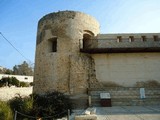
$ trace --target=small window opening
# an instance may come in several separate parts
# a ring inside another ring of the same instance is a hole
[[[121,36],[117,36],[117,42],[122,42],[122,37]]]
[[[49,44],[50,48],[50,52],[57,52],[57,37],[49,39],[49,42],[50,46]]]
[[[91,43],[91,35],[87,34],[84,34],[83,37],[83,48],[85,49],[89,47],[90,47]]]
[[[158,41],[158,36],[154,35],[154,37],[153,35],[154,41]]]
[[[134,36],[129,36],[129,42],[133,42],[134,40]]]
[[[146,36],[143,36],[141,37],[142,41],[146,41]]]

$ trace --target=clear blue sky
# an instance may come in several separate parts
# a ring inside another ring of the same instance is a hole
[[[94,17],[98,20],[101,26],[101,33],[143,33],[152,32],[150,33],[159,32],[160,34],[160,0],[0,0],[0,31],[19,51],[26,57],[31,60],[32,63],[34,63],[36,41],[37,25],[39,19],[48,13],[66,10],[71,10],[80,11],[89,14]],[[16,51],[0,36],[0,66],[11,68],[17,64],[21,64],[25,59]]]

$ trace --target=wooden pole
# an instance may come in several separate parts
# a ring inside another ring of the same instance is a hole
[[[68,108],[68,113],[67,120],[70,120],[70,110]]]
[[[88,96],[88,106],[91,107],[91,96]]]
[[[16,120],[17,116],[17,111],[15,111],[14,120]]]

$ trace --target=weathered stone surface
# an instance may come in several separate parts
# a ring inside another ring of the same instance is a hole
[[[86,106],[88,101],[88,89],[94,88],[103,88],[105,85],[108,86],[112,85],[112,87],[123,87],[122,90],[113,88],[108,91],[109,93],[111,90],[111,97],[116,101],[115,104],[123,104],[126,98],[126,104],[131,106],[132,102],[131,99],[134,98],[136,102],[133,101],[136,105],[146,103],[142,100],[138,101],[137,89],[128,89],[124,87],[134,87],[136,83],[138,87],[140,82],[146,82],[150,80],[160,81],[160,73],[159,75],[160,67],[160,52],[159,54],[160,48],[159,40],[160,35],[159,33],[131,34],[99,34],[99,24],[94,18],[90,16],[80,12],[68,11],[62,11],[60,12],[52,13],[45,16],[38,22],[37,41],[36,48],[35,65],[34,84],[33,93],[42,94],[46,92],[51,92],[55,90],[62,92],[70,96],[73,102],[78,104]],[[90,54],[80,50],[88,48],[87,47],[95,48],[96,47],[101,49],[106,48],[119,50],[118,48],[122,48],[127,52],[128,48],[133,50],[134,53],[122,53],[125,52],[123,51],[116,53]],[[122,36],[122,41],[117,41],[117,36]],[[150,100],[149,96],[153,94],[152,92],[148,93],[146,90],[146,94]],[[119,97],[123,102],[117,101],[117,93]],[[148,48],[153,50],[152,53],[147,51]],[[145,50],[136,52],[138,48]],[[131,35],[135,39],[133,40],[129,39]],[[142,39],[142,36],[146,36],[145,40]],[[83,103],[78,101],[83,100]],[[156,35],[157,39],[154,39]],[[91,40],[94,38],[95,40]]]
[[[76,94],[87,93],[87,88],[89,87],[89,83],[97,82],[95,73],[93,60],[89,54],[80,53],[80,45],[79,40],[82,39],[84,34],[91,34],[95,37],[99,32],[99,24],[95,19],[90,16],[80,12],[68,11],[61,11],[63,12],[52,13],[45,16],[38,22],[37,43],[36,49],[35,66],[34,84],[35,84],[33,91],[35,93],[40,93],[38,94],[44,93],[48,91],[59,90],[57,91],[63,92],[67,94]],[[51,52],[52,48],[52,44],[50,39],[57,37],[57,52]]]
[[[160,88],[145,88],[145,96],[147,96],[143,99],[140,98],[140,88],[130,87],[122,88],[124,87],[121,87],[117,88],[103,88],[103,90],[93,89],[89,90],[89,94],[91,95],[91,105],[94,106],[100,106],[100,93],[102,93],[106,92],[110,93],[111,97],[111,101],[113,106],[124,106],[128,105],[130,106],[134,106],[139,105],[137,106],[146,105],[160,105],[160,100],[159,102],[160,96]]]

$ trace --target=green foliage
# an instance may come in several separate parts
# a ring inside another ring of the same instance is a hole
[[[33,86],[34,85],[33,82],[30,82],[30,86]]]
[[[17,87],[28,87],[31,85],[27,82],[19,82],[19,80],[17,78],[13,77],[5,77],[1,79],[0,82],[0,87],[7,86],[12,86],[13,85]]]
[[[3,72],[6,74],[13,74],[13,71],[9,69],[7,69]]]
[[[59,92],[53,92],[51,93],[47,93],[44,95],[35,95],[34,98],[34,109],[33,109],[37,116],[44,117],[50,116],[54,116],[54,118],[59,118],[67,115],[67,110],[70,109],[71,111],[72,107],[71,109],[71,104],[70,99],[63,94]]]
[[[20,86],[23,87],[29,87],[29,83],[25,82],[20,82]]]
[[[0,82],[0,87],[4,86],[8,86],[15,85],[17,87],[19,87],[19,80],[18,80],[14,77],[5,77],[1,79]]]
[[[11,83],[9,84],[17,86],[18,88],[19,84],[20,84],[18,79],[14,77],[9,78],[11,79]]]
[[[30,67],[28,63],[25,61],[23,63],[19,65],[15,65],[13,68],[13,74],[18,75],[31,75],[32,77],[33,73],[32,67]]]
[[[67,113],[68,109],[72,110],[70,99],[63,94],[59,92],[53,92],[51,93],[47,93],[43,95],[30,95],[29,97],[25,97],[23,98],[19,95],[9,101],[10,109],[8,105],[8,107],[3,107],[4,108],[8,110],[2,113],[1,112],[2,111],[1,108],[2,108],[0,105],[0,117],[1,116],[3,115],[4,117],[4,118],[8,118],[6,116],[7,115],[11,115],[8,113],[12,113],[11,110],[14,112],[15,110],[26,115],[32,116],[37,118],[40,117],[45,119],[45,117],[54,116],[50,118],[47,118],[47,120],[51,120],[54,118],[59,118],[67,115]],[[27,118],[26,116],[19,114],[17,116],[17,120],[31,120],[31,118]],[[6,112],[6,115],[5,116],[2,114],[5,114]],[[12,119],[8,119],[6,120],[11,120]],[[11,112],[8,112],[9,111]]]
[[[3,68],[4,69],[0,69],[0,74],[13,74],[13,71],[9,69]]]
[[[13,120],[13,116],[12,111],[10,108],[10,106],[5,102],[0,101],[0,120]]]
[[[27,115],[30,115],[32,111],[33,105],[33,98],[31,96],[22,98],[19,94],[18,96],[17,96],[9,101],[10,106],[13,112],[15,110]],[[20,116],[20,114],[17,118],[17,120],[21,120],[24,119],[24,116]]]

